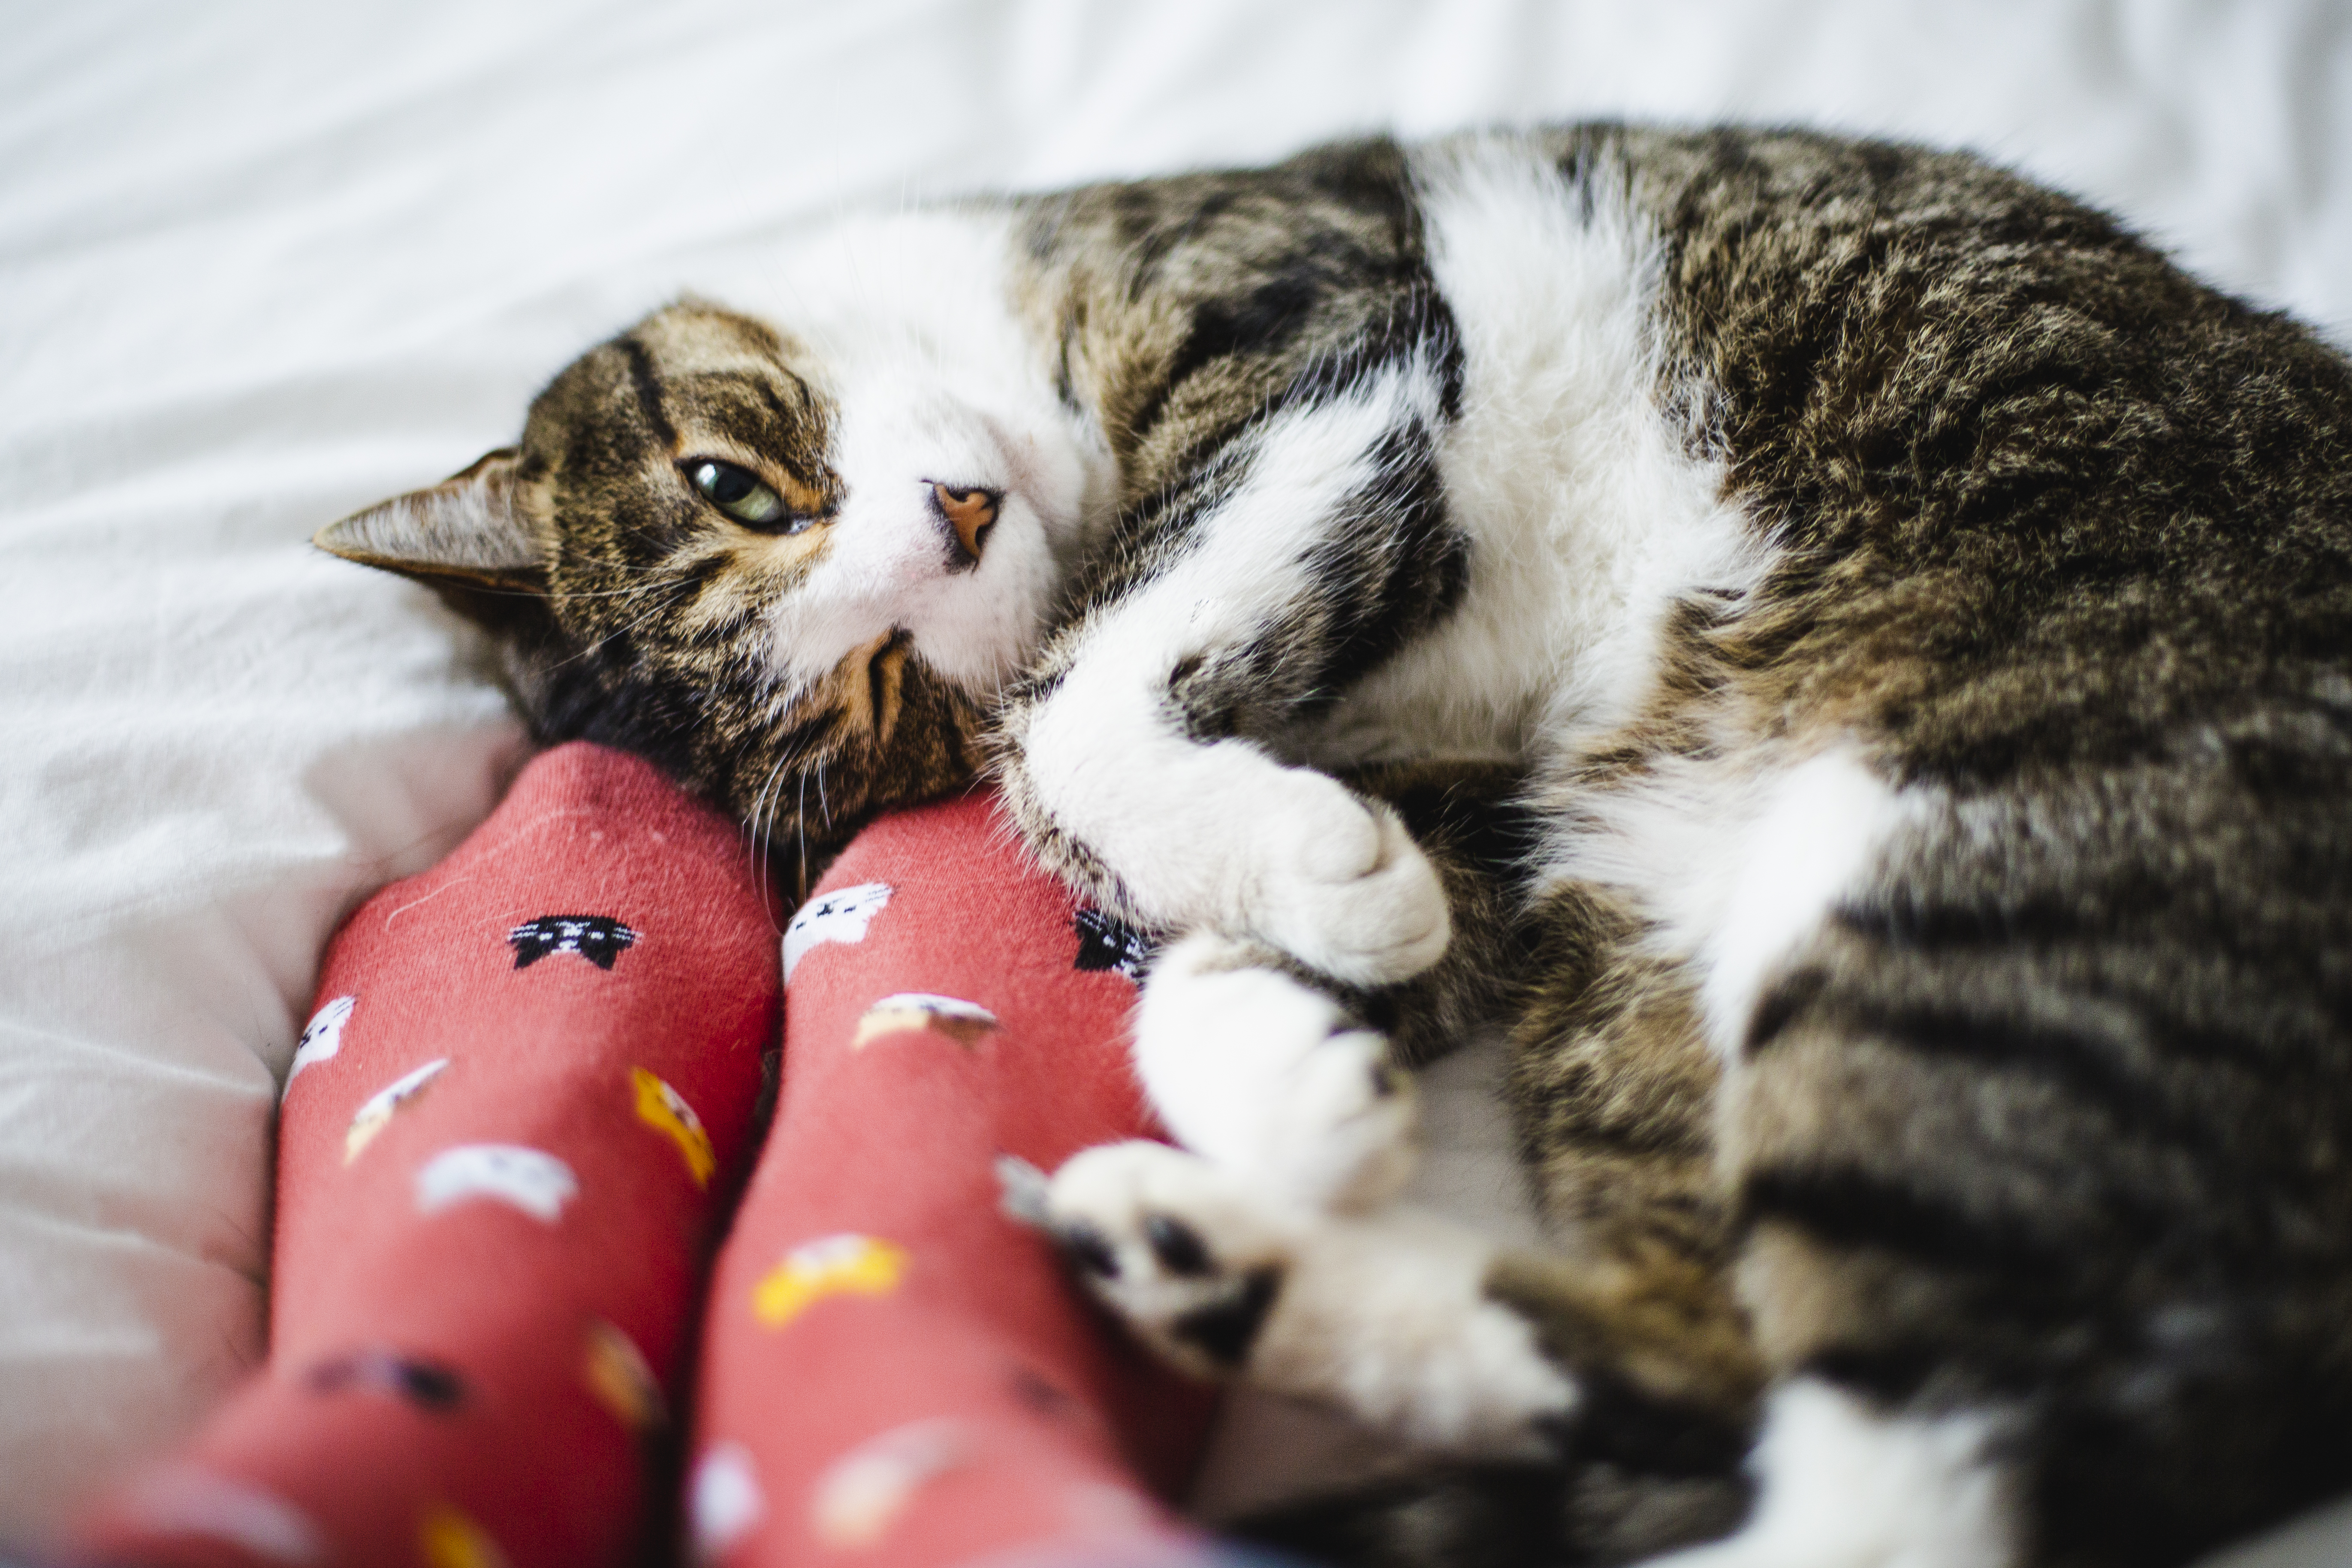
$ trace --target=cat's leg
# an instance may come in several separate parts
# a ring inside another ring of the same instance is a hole
[[[1038,671],[1009,698],[998,763],[1007,802],[1046,862],[1141,924],[1165,930],[1208,928],[1267,943],[1320,973],[1360,986],[1391,983],[1426,969],[1443,955],[1451,931],[1444,890],[1397,814],[1318,771],[1279,760],[1314,708],[1446,612],[1460,584],[1467,546],[1445,523],[1432,453],[1441,398],[1435,374],[1418,355],[1383,366],[1341,390],[1281,408],[1248,427],[1139,528],[1153,539],[1135,551],[1124,580],[1047,649]]]
[[[1764,1374],[1728,1278],[1734,1226],[1713,1174],[1711,1128],[1717,1073],[1687,978],[1644,943],[1645,924],[1603,894],[1571,889],[1540,901],[1504,941],[1489,916],[1514,898],[1483,906],[1456,893],[1466,940],[1446,965],[1480,954],[1479,972],[1517,973],[1513,1087],[1545,1205],[1576,1250],[1553,1256],[1516,1250],[1397,1206],[1328,1213],[1286,1198],[1279,1183],[1158,1147],[1121,1145],[1080,1155],[1050,1184],[1041,1209],[1091,1288],[1147,1342],[1189,1365],[1337,1407],[1424,1449],[1423,1467],[1359,1493],[1303,1500],[1236,1523],[1244,1533],[1314,1559],[1365,1567],[1454,1560],[1453,1548],[1496,1564],[1621,1561],[1727,1532],[1746,1514],[1752,1487],[1742,1472]],[[1449,875],[1467,858],[1463,820],[1431,814],[1394,780],[1364,780],[1403,805]],[[1412,997],[1396,1025],[1408,1032],[1448,1010],[1443,994]]]
[[[1776,977],[1788,959],[1819,942],[1824,919],[1839,899],[1852,895],[1887,817],[1884,787],[1852,767],[1754,829],[1756,868],[1735,868],[1727,907],[1691,952],[1674,956],[1626,898],[1601,885],[1559,885],[1539,904],[1536,992],[1522,1019],[1512,1082],[1526,1145],[1538,1152],[1538,1188],[1550,1216],[1621,1251],[1655,1246],[1690,1257],[1711,1275],[1717,1312],[1737,1318],[1752,1389],[1769,1379],[1747,1468],[1757,1499],[1736,1532],[1658,1561],[1677,1568],[2006,1568],[2011,1562],[2008,1478],[1998,1466],[1999,1413],[1982,1406],[1916,1410],[1885,1405],[1810,1372],[1829,1341],[1792,1331],[1853,1283],[1864,1287],[1839,1312],[1869,1314],[1873,1287],[1784,1251],[1773,1223],[1753,1223],[1759,1190],[1739,1180],[1753,1146],[1755,1079],[1736,1043],[1805,993]],[[1780,1114],[1882,1142],[1887,1162],[1917,1158],[1896,1133],[1853,1105],[1790,1086]]]
[[[1762,1374],[1727,1278],[1732,1221],[1715,1195],[1708,1136],[1716,1074],[1685,984],[1641,943],[1642,923],[1604,900],[1576,892],[1545,901],[1531,941],[1543,980],[1524,990],[1515,1049],[1523,1141],[1538,1147],[1540,1188],[1571,1249],[1556,1257],[1514,1251],[1403,1208],[1322,1212],[1246,1164],[1217,1164],[1150,1145],[1121,1145],[1080,1155],[1054,1178],[1047,1206],[1055,1229],[1098,1292],[1150,1342],[1189,1364],[1338,1405],[1397,1435],[1450,1452],[1497,1452],[1543,1435],[1554,1458],[1571,1453],[1631,1470],[1730,1479],[1748,1440]]]
[[[1760,1497],[1744,1529],[1675,1568],[1989,1568],[2179,1564],[2352,1483],[2352,1188],[2337,1153],[2352,1121],[2352,1042],[2340,957],[2352,927],[2352,842],[2340,816],[2347,753],[2340,735],[2244,700],[2126,767],[2041,770],[2008,787],[1906,791],[1864,858],[1843,850],[1837,820],[1783,819],[1770,851],[1783,866],[1842,860],[1852,870],[1822,899],[1735,897],[1713,952],[1765,962],[1715,966],[1727,1020],[1719,1150],[1745,1226],[1738,1274],[1760,1351],[1778,1375],[1753,1462]],[[2280,748],[2260,770],[2210,739],[2230,724]],[[1808,915],[1801,930],[1768,929],[1794,907]]]
[[[1307,1206],[1368,1209],[1393,1196],[1412,1172],[1414,1099],[1406,1069],[1449,1049],[1497,1011],[1517,953],[1516,850],[1525,838],[1518,770],[1480,763],[1395,764],[1348,774],[1348,784],[1398,811],[1444,887],[1454,936],[1443,961],[1403,984],[1373,994],[1339,985],[1265,944],[1201,931],[1171,944],[1153,963],[1136,1016],[1135,1061],[1156,1110],[1180,1142]]]
[[[1767,1367],[1731,1286],[1738,1228],[1713,1163],[1719,1060],[1706,1037],[1696,976],[1644,942],[1644,923],[1602,890],[1570,886],[1537,905],[1529,984],[1517,1028],[1513,1088],[1546,1210],[1578,1248],[1570,1257],[1517,1254],[1398,1209],[1334,1217],[1270,1200],[1263,1184],[1149,1145],[1095,1151],[1068,1165],[1051,1193],[1055,1228],[1096,1291],[1162,1352],[1196,1368],[1339,1405],[1390,1432],[1454,1458],[1544,1454],[1539,1530],[1612,1561],[1744,1526],[1722,1543],[1672,1559],[1676,1568],[2004,1568],[2013,1561],[2016,1477],[2002,1456],[2018,1426],[1995,1404],[1906,1410],[1800,1369],[1819,1345],[1774,1344],[1784,1379],[1764,1403],[1763,1434],[1748,1464],[1759,1500],[1746,1510],[1739,1474]],[[1418,1530],[1444,1512],[1464,1527],[1529,1485],[1530,1471],[1447,1471],[1428,1486],[1316,1503],[1275,1521],[1285,1544],[1352,1562],[1345,1542],[1401,1508]],[[1819,1261],[1776,1255],[1769,1239],[1748,1249],[1748,1284],[1780,1332],[1832,1288]]]

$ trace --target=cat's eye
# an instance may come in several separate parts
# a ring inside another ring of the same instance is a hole
[[[798,532],[815,519],[793,513],[777,491],[743,467],[716,459],[695,458],[682,465],[690,482],[720,510],[744,525],[770,531]]]

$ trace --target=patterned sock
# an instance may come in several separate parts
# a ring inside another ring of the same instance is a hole
[[[656,1523],[672,1479],[658,1461],[713,1233],[746,1153],[764,1051],[775,1037],[780,991],[772,917],[737,828],[686,799],[645,763],[587,745],[569,745],[535,760],[491,818],[439,868],[377,894],[342,928],[326,954],[318,1010],[295,1056],[281,1110],[270,1362],[177,1458],[137,1477],[89,1521],[81,1548],[99,1560],[122,1563],[572,1568],[622,1562]]]
[[[1033,867],[988,796],[975,795],[887,818],[862,834],[790,924],[784,942],[789,1065],[777,1121],[717,1268],[706,1324],[688,1498],[698,1559],[729,1568],[830,1564],[930,1568],[978,1559],[1141,1564],[1199,1550],[1161,1503],[1196,1463],[1211,1406],[1205,1392],[1148,1363],[1071,1291],[1048,1246],[1002,1213],[997,1161],[1006,1155],[1048,1171],[1086,1144],[1146,1134],[1151,1125],[1128,1061],[1126,1027],[1140,944]]]
[[[90,1517],[79,1546],[93,1560],[155,1568],[311,1564],[376,1568],[568,1568],[666,1560],[670,1437],[704,1259],[742,1159],[779,1003],[773,923],[740,834],[632,758],[573,744],[535,761],[495,815],[446,863],[371,900],[333,942],[282,1107],[271,1361],[178,1458],[139,1475]],[[981,796],[880,823],[851,847],[788,935],[790,1071],[777,1127],[720,1261],[703,1337],[690,1504],[700,1556],[737,1565],[833,1563],[926,1568],[977,1558],[1150,1564],[1198,1549],[1136,1475],[1171,1490],[1196,1458],[1208,1408],[1203,1393],[1144,1364],[1070,1292],[1046,1247],[1000,1215],[995,1160],[1006,1152],[1048,1169],[1082,1144],[1134,1135],[1148,1123],[1125,1061],[1134,942],[1031,868]]]

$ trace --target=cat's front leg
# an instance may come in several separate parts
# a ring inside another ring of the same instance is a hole
[[[1424,970],[1443,956],[1452,931],[1441,882],[1393,811],[1313,769],[1281,764],[1255,742],[1233,736],[1202,742],[1187,737],[1170,713],[1166,694],[1126,668],[1096,668],[1089,660],[1019,720],[1013,763],[1003,771],[1004,793],[1031,842],[1056,872],[1087,887],[1137,923],[1165,930],[1204,927],[1266,943],[1320,973],[1361,987],[1397,982]]]
[[[1266,942],[1320,973],[1360,987],[1399,982],[1436,963],[1451,937],[1445,890],[1395,811],[1280,754],[1316,706],[1446,612],[1466,546],[1445,527],[1428,453],[1436,395],[1417,362],[1383,372],[1343,395],[1269,416],[1191,482],[1179,522],[1162,520],[1090,612],[1059,637],[1003,711],[999,765],[1007,797],[1034,845],[1060,870],[1146,924],[1173,931],[1206,927]]]

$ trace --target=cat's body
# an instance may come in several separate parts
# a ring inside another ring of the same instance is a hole
[[[1051,864],[1137,921],[1180,933],[1146,989],[1138,1060],[1191,1156],[1142,1147],[1096,1152],[1056,1178],[1048,1215],[1108,1298],[1171,1352],[1342,1403],[1484,1468],[1295,1526],[1387,1561],[1607,1557],[1722,1531],[1744,1507],[1733,1467],[1760,1409],[1753,1512],[1708,1563],[1801,1566],[2169,1562],[2352,1479],[2352,369],[2299,328],[2205,291],[2099,216],[1968,159],[1803,136],[1583,129],[1317,152],[1282,166],[936,209],[847,226],[723,308],[679,306],[580,361],[536,405],[520,454],[338,526],[331,548],[425,575],[511,635],[517,684],[542,729],[641,749],[813,858],[880,805],[953,785],[991,757],[1025,833]],[[1566,1259],[1518,1258],[1388,1209],[1410,1116],[1366,1016],[1441,1035],[1495,1001],[1507,981],[1521,1135]],[[1531,827],[1507,854],[1468,783],[1481,762],[1511,769]]]

